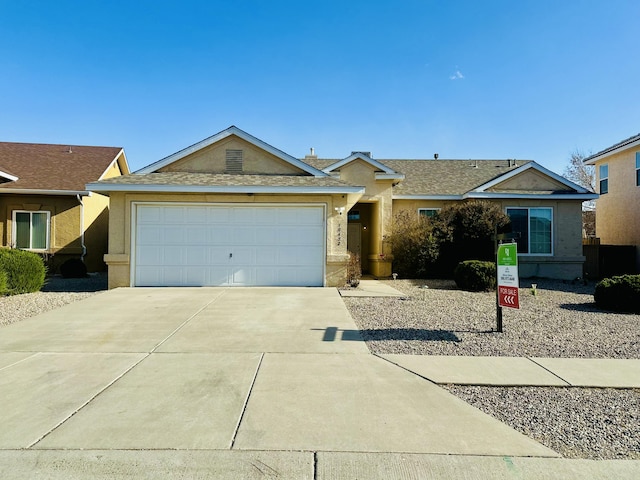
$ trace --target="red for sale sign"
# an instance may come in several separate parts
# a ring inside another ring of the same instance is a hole
[[[502,307],[507,307],[512,308],[519,309],[519,291],[517,287],[503,286],[498,286],[499,300],[499,305]]]

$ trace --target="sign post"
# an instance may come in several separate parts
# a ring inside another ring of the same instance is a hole
[[[497,290],[496,294],[497,310],[497,331],[502,333],[502,307],[519,309],[519,283],[518,270],[517,247],[517,243],[511,243],[507,244],[499,244],[497,251]]]

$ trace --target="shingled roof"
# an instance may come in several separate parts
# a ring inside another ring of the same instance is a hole
[[[380,163],[405,176],[404,180],[398,183],[393,190],[393,195],[430,195],[439,196],[462,195],[532,161],[496,160],[406,160],[375,159]],[[324,169],[336,163],[336,159],[312,159],[308,158],[304,160],[320,169]]]
[[[0,142],[0,171],[17,178],[17,180],[0,183],[0,190],[25,190],[83,192],[86,184],[99,179],[123,150],[119,147],[76,146],[49,144]]]
[[[629,146],[638,145],[640,142],[640,133],[639,133],[602,150],[584,159],[583,162],[587,164],[593,164],[598,158],[603,157],[618,150]]]
[[[323,177],[292,175],[221,174],[213,173],[168,172],[157,172],[153,173],[125,175],[104,180],[87,186],[93,190],[100,191],[112,191],[133,189],[140,187],[147,191],[172,191],[176,189],[187,192],[203,191],[220,192],[251,191],[256,193],[274,191],[286,188],[294,192],[299,189],[312,193],[321,191],[347,193],[352,193],[364,188],[351,185],[330,176]]]

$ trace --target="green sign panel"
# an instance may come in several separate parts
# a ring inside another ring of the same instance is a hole
[[[512,243],[510,244],[502,244],[498,246],[497,263],[498,266],[518,266],[517,255],[517,244]]]

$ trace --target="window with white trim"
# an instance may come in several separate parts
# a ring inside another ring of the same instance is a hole
[[[15,210],[12,215],[13,224],[12,235],[14,248],[29,250],[34,250],[43,251],[49,249],[50,211],[25,211]]]
[[[522,254],[539,255],[552,255],[553,233],[553,215],[552,208],[546,207],[511,207],[506,209],[506,213],[511,218],[512,233],[519,234],[516,239],[518,246],[518,253]]]
[[[599,193],[604,194],[608,193],[608,164],[604,164],[599,166]]]
[[[440,210],[440,208],[418,208],[418,214],[423,217],[431,218],[436,217]]]
[[[635,153],[635,160],[636,178],[636,186],[640,186],[640,151]]]

